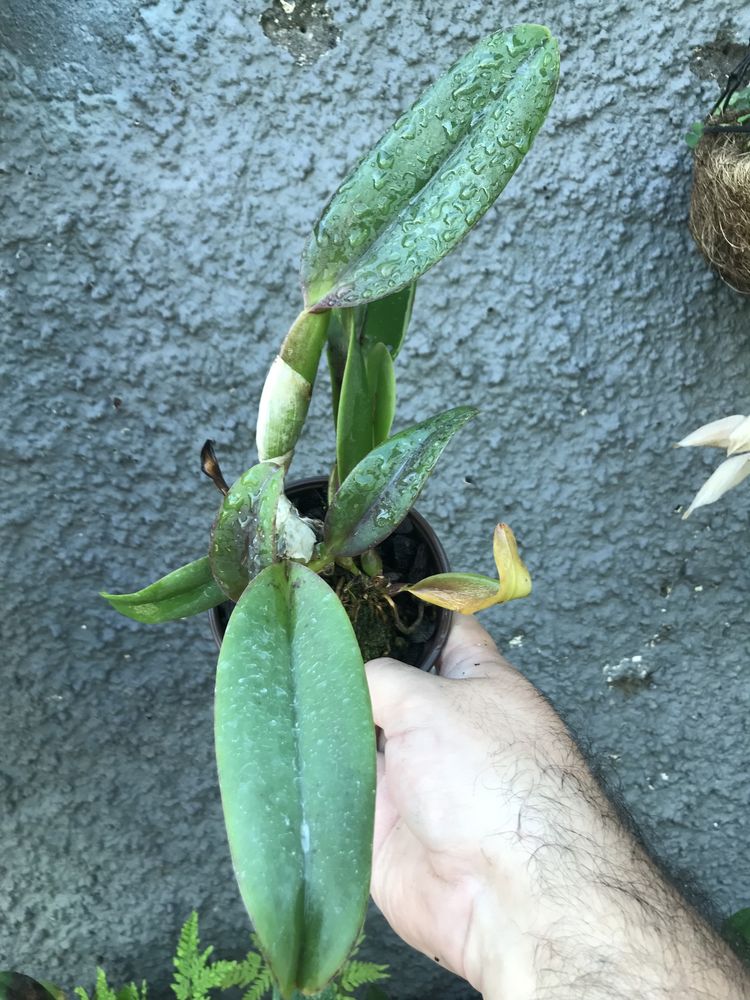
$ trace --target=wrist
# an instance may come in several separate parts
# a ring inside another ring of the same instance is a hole
[[[597,857],[583,850],[558,852],[556,866],[540,860],[549,850],[540,849],[522,860],[519,855],[509,873],[507,866],[477,892],[464,955],[465,975],[487,1000],[534,1000],[541,996],[553,996],[558,1000],[613,1000],[750,1000],[750,979],[737,957],[662,878],[641,847],[622,830]]]

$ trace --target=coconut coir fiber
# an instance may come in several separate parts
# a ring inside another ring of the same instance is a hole
[[[694,151],[694,169],[690,213],[690,230],[703,255],[729,285],[741,293],[750,294],[750,133],[727,132],[722,134],[704,133]],[[738,114],[734,111],[709,120],[710,125],[736,121]]]

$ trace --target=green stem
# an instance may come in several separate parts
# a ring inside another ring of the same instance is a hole
[[[280,348],[279,355],[287,364],[310,383],[314,382],[326,336],[331,311],[314,314],[304,309],[298,316],[289,330]]]
[[[336,557],[335,563],[355,576],[361,576],[363,575],[353,558],[349,557]]]
[[[312,570],[313,572],[318,573],[330,566],[334,564],[334,559],[325,549],[321,544],[313,558],[306,564],[308,569]]]
[[[383,564],[382,559],[375,548],[371,548],[362,553],[360,560],[363,569],[366,574],[371,577],[381,576],[383,572]]]
[[[259,460],[275,462],[287,469],[306,419],[312,388],[326,336],[329,313],[315,314],[303,311],[297,318],[287,334],[266,378],[260,400],[256,432]]]

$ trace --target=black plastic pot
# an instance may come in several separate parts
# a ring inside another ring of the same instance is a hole
[[[411,574],[407,574],[407,582],[412,583],[429,575],[448,572],[450,568],[445,552],[436,535],[426,520],[413,509],[390,538],[384,541],[378,548],[387,565],[389,557],[389,547],[414,548],[415,556]],[[410,655],[402,657],[417,668],[428,671],[433,668],[448,637],[452,620],[452,612],[428,605],[429,613],[435,613],[435,628],[432,636]],[[323,518],[327,503],[327,477],[312,477],[289,484],[285,493],[303,515]],[[209,611],[211,631],[219,648],[234,604],[228,601]],[[403,600],[417,600],[405,595]]]

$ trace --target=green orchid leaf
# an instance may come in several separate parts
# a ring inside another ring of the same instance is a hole
[[[228,837],[240,891],[284,998],[295,988],[309,994],[321,990],[349,955],[363,921],[369,890],[374,805],[375,765],[374,728],[360,650],[345,610],[327,584],[305,566],[290,562],[268,566],[249,584],[232,613],[220,653],[216,683],[215,728],[218,771]]]
[[[414,503],[442,452],[455,433],[478,412],[474,407],[462,406],[440,414],[395,435],[371,451],[351,472],[341,485],[329,507],[324,529],[324,540],[328,553],[335,556],[355,556],[376,545],[390,534],[404,518]]]
[[[392,361],[401,347],[411,314],[415,288],[414,283],[394,295],[364,307],[333,310],[328,330],[328,360],[331,379],[332,405],[337,434],[337,450],[343,458],[344,477],[371,448],[386,439],[390,431],[395,409],[395,374]],[[338,416],[343,392],[345,398],[346,414]],[[357,342],[353,352],[348,349],[356,330]],[[365,416],[370,413],[369,427]]]
[[[391,358],[395,359],[402,345],[411,317],[416,287],[415,282],[393,295],[353,310],[345,309],[332,309],[327,336],[327,354],[331,380],[332,404],[334,424],[338,424],[338,410],[342,385],[346,368],[348,349],[352,326],[356,328],[364,353],[368,357],[379,343],[385,346]],[[395,400],[395,375],[393,393]]]
[[[349,310],[337,310],[331,310],[331,316],[328,328],[327,355],[331,382],[332,408],[334,427],[338,421],[338,410],[343,379],[346,366],[350,329]]]
[[[526,24],[490,35],[475,46],[415,102],[353,170],[327,205],[304,249],[300,269],[307,306],[315,311],[378,300],[408,285],[453,249],[493,203],[518,167],[545,118],[553,98],[559,74],[558,46],[545,26]]]
[[[744,908],[734,914],[725,921],[722,929],[725,936],[744,961],[750,964],[750,908]]]
[[[334,496],[340,485],[337,466],[335,462],[328,476],[327,489],[326,493],[327,497],[327,507],[331,504]]]
[[[208,557],[204,557],[177,569],[144,589],[128,594],[112,594],[104,592],[100,594],[116,610],[125,616],[137,621],[150,624],[179,619],[195,615],[215,607],[227,598],[213,577]]]
[[[339,401],[336,434],[336,446],[337,468],[342,479],[371,451],[374,443],[373,430],[373,401],[363,349],[352,322],[346,362]]]
[[[386,440],[389,436],[395,413],[396,399],[396,382],[392,358],[386,345],[381,342],[375,344],[367,355],[366,362],[368,382],[370,387],[372,414],[372,445],[377,446]]]
[[[236,480],[224,498],[212,530],[209,551],[210,566],[215,580],[227,597],[236,602],[253,576],[276,559],[276,514],[283,484],[284,472],[280,466],[268,462],[255,465]]]
[[[51,984],[37,981],[21,973],[10,971],[0,971],[0,1000],[60,1000],[64,995],[60,988]]]
[[[425,602],[465,614],[472,614],[498,604],[525,597],[531,592],[531,577],[519,554],[515,537],[509,525],[501,523],[496,526],[493,537],[493,553],[499,578],[494,580],[481,574],[469,573],[454,573],[438,574],[424,579],[403,589]]]
[[[397,357],[403,343],[411,318],[416,289],[416,280],[399,291],[382,299],[371,302],[364,306],[357,307],[356,312],[358,327],[362,329],[361,339],[366,348],[370,348],[379,343],[385,344],[393,360]]]

